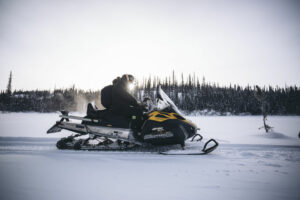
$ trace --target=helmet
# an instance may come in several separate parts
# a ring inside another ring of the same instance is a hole
[[[134,83],[135,79],[134,76],[133,76],[129,74],[125,74],[122,76],[122,80],[123,82]]]
[[[135,79],[132,75],[128,74],[124,74],[121,79],[124,86],[130,91],[131,91],[134,89],[136,82],[135,84]]]

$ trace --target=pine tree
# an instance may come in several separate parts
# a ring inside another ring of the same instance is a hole
[[[268,112],[267,102],[266,100],[265,89],[263,92],[259,86],[256,86],[256,90],[254,94],[256,99],[261,102],[261,108],[263,116],[263,122],[264,126],[258,129],[264,128],[267,134],[270,130],[272,130],[273,127],[272,127],[267,124],[266,124]]]
[[[12,94],[12,71],[10,71],[10,73],[8,81],[7,89],[6,93],[10,95]]]

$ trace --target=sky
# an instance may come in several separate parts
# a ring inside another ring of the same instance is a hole
[[[299,76],[300,72],[300,2],[295,0],[179,0],[0,0],[0,90],[5,90],[8,82],[9,71],[13,73],[12,88],[29,90],[42,89],[67,88],[75,84],[76,88],[97,90],[111,83],[114,78],[126,73],[132,74],[141,82],[143,77],[156,76],[163,78],[171,75],[174,70],[179,81],[182,72],[186,76],[193,73],[200,78],[205,77],[207,81],[217,83],[221,85],[238,84],[243,86],[250,85],[269,85],[276,86],[295,85],[300,86]]]

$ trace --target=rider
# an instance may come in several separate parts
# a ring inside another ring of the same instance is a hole
[[[123,116],[127,118],[130,118],[132,122],[131,127],[139,132],[141,128],[143,121],[143,108],[129,92],[129,87],[134,84],[135,80],[133,76],[128,74],[124,74],[121,78],[117,77],[113,82],[113,84],[105,87],[101,90],[101,102],[104,107],[109,110],[114,114]],[[96,110],[94,110],[93,106],[89,103],[87,111],[88,116],[92,118],[97,118],[99,117]]]
[[[113,85],[112,90],[112,101],[111,108],[112,112],[118,115],[121,115],[132,119],[132,128],[137,130],[139,131],[142,125],[143,119],[143,113],[142,106],[139,105],[137,101],[129,92],[129,87],[135,82],[135,78],[131,75],[127,74],[125,74]]]
[[[114,85],[122,79],[119,77],[117,77],[117,78],[113,80],[112,85],[109,85],[105,87],[101,90],[101,103],[105,109],[109,110],[111,109],[112,99],[112,91],[113,85]],[[99,112],[96,108],[96,111],[91,103],[89,103],[87,107],[87,115],[88,117],[98,119],[96,118],[101,118],[101,112]]]

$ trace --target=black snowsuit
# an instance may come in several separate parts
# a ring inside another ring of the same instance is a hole
[[[112,91],[113,85],[109,85],[105,87],[101,90],[101,103],[106,109],[110,109],[112,104]]]
[[[141,128],[143,120],[143,114],[142,110],[136,100],[127,90],[127,86],[125,82],[121,80],[112,86],[112,100],[111,109],[113,113],[124,116],[128,118],[133,119],[132,122],[132,128],[139,130]]]
[[[111,85],[109,85],[105,87],[101,90],[101,104],[107,109],[111,109],[112,103],[112,91],[113,85],[117,84],[120,80],[121,81],[120,77],[117,77],[117,78],[113,80],[113,84]]]

